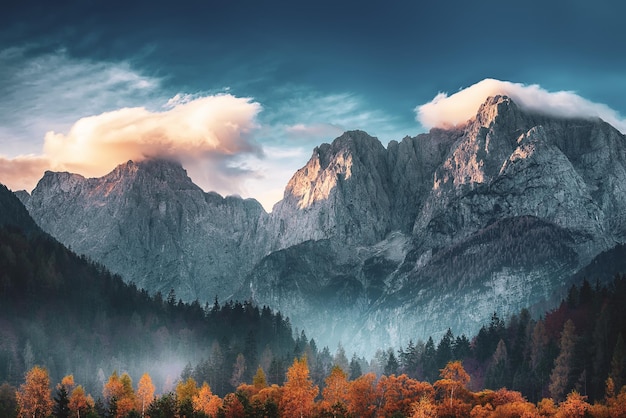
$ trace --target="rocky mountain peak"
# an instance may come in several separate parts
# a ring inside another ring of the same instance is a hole
[[[56,172],[47,170],[42,178],[39,182],[37,188],[40,184],[44,188],[57,191],[55,192],[68,192],[76,187],[86,180],[82,175],[65,172]]]

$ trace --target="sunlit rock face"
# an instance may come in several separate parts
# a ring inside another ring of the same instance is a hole
[[[390,228],[389,215],[392,208],[392,188],[386,157],[386,150],[378,140],[361,131],[353,131],[345,133],[330,144],[323,144],[315,149],[309,162],[292,177],[285,190],[284,199],[275,205],[271,215],[270,230],[275,250],[285,248],[308,240],[331,239],[349,245],[372,244],[383,239]]]
[[[87,255],[149,290],[167,292],[171,286],[183,300],[237,297],[278,308],[321,344],[333,347],[340,341],[351,349],[367,355],[377,348],[404,345],[411,339],[439,338],[450,327],[455,334],[472,334],[497,311],[503,318],[525,307],[549,308],[551,298],[569,284],[569,278],[598,254],[626,241],[626,138],[602,120],[555,118],[527,112],[505,96],[488,97],[474,118],[453,129],[438,129],[385,146],[364,132],[352,131],[315,149],[309,162],[290,179],[283,198],[268,215],[256,201],[205,193],[192,183],[179,165],[159,160],[125,164],[101,179],[88,179],[67,173],[47,173],[31,195],[19,195],[38,224],[74,250]]]
[[[87,179],[75,174],[47,172],[30,196],[20,195],[31,214],[42,228],[75,251],[89,256],[123,277],[152,292],[160,291],[166,295],[173,287],[177,296],[185,300],[208,300],[218,295],[225,297],[232,294],[240,284],[237,278],[248,272],[252,266],[265,253],[257,237],[257,230],[267,216],[258,202],[234,197],[224,198],[215,193],[205,193],[191,181],[180,164],[162,160],[152,160],[138,163],[129,161],[102,178]]]
[[[455,333],[473,334],[496,310],[503,318],[527,307],[548,308],[551,300],[569,284],[567,279],[599,253],[625,241],[626,138],[616,130],[598,119],[557,119],[526,112],[505,96],[488,97],[474,118],[455,130],[440,130],[390,143],[385,152],[386,168],[379,164],[355,172],[354,161],[362,161],[358,148],[350,148],[351,157],[337,153],[319,153],[336,147],[347,138],[366,141],[369,149],[382,153],[365,135],[351,137],[349,132],[333,144],[320,147],[307,165],[294,176],[273,218],[289,219],[282,245],[323,238],[336,245],[331,257],[323,257],[308,247],[292,246],[284,256],[291,260],[307,257],[307,271],[285,270],[285,265],[299,265],[296,261],[281,264],[275,271],[266,258],[258,265],[264,268],[251,274],[247,289],[257,301],[278,306],[314,335],[325,335],[331,342],[348,341],[363,353],[382,346],[398,346],[412,340],[442,336],[449,326]],[[352,219],[345,209],[345,190],[360,191],[359,203],[369,214],[361,217],[360,233],[348,237],[335,228],[323,229]],[[400,260],[381,255],[373,248],[389,245],[393,235],[407,237]],[[331,283],[336,289],[353,289],[340,303],[326,293]],[[311,200],[319,184],[331,185],[331,190]],[[320,220],[319,213],[332,214],[329,222]],[[320,168],[338,166],[344,169],[328,172]],[[294,285],[305,279],[308,285]],[[312,297],[321,292],[326,298]],[[297,238],[289,234],[296,229]]]

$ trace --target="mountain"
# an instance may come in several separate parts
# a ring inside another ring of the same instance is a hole
[[[440,337],[450,326],[455,334],[476,332],[496,310],[502,317],[525,308],[553,303],[571,283],[571,277],[599,254],[626,242],[626,138],[600,119],[557,118],[527,111],[505,96],[488,97],[473,119],[453,129],[438,129],[383,146],[379,140],[361,131],[348,131],[331,143],[317,146],[307,164],[292,176],[283,198],[268,215],[253,201],[204,193],[191,182],[179,164],[161,161],[128,162],[101,179],[87,179],[66,173],[47,173],[31,195],[19,195],[40,226],[77,251],[83,252],[151,291],[173,287],[184,299],[233,296],[267,304],[289,315],[294,324],[326,338],[320,342],[333,345],[340,340],[367,354],[374,347],[397,346],[412,338]]]
[[[136,383],[144,373],[149,373],[160,393],[168,392],[186,364],[203,362],[212,366],[194,370],[199,380],[210,382],[212,389],[221,395],[234,390],[230,381],[237,355],[245,354],[245,360],[254,365],[243,375],[248,382],[256,369],[256,358],[267,370],[272,361],[288,364],[296,346],[289,321],[266,307],[261,308],[249,303],[226,303],[203,307],[196,302],[187,305],[171,297],[164,299],[160,293],[151,295],[131,284],[124,283],[120,277],[74,253],[38,228],[16,196],[5,187],[0,185],[0,278],[0,381],[19,386],[28,370],[37,364],[49,369],[52,382],[59,382],[63,376],[71,374],[97,399],[100,395],[107,376],[113,372],[129,373]],[[271,383],[282,383],[282,378]]]
[[[599,119],[553,118],[523,110],[507,96],[488,97],[475,116],[463,126],[449,130],[436,129],[427,134],[390,143],[385,153],[376,140],[361,132],[348,132],[329,145],[318,146],[309,162],[290,181],[283,199],[270,216],[273,223],[283,222],[302,239],[318,240],[314,244],[296,245],[283,250],[285,238],[279,234],[279,252],[262,260],[248,278],[246,288],[255,299],[287,312],[297,324],[335,341],[349,341],[361,351],[371,352],[373,346],[387,344],[395,346],[411,338],[441,337],[450,326],[455,333],[475,333],[496,310],[502,317],[533,306],[538,313],[558,301],[576,273],[600,253],[624,242],[626,195],[620,191],[626,180],[626,142],[624,135]],[[349,207],[359,199],[361,212]],[[305,271],[289,267],[294,265],[307,266]]]
[[[136,163],[131,161],[121,165],[104,177],[87,179],[79,175],[47,171],[31,195],[19,194],[26,207],[42,228],[78,253],[85,254],[141,287],[166,294],[173,288],[182,300],[211,300],[217,295],[226,297],[234,292],[239,284],[237,278],[248,272],[264,252],[257,239],[259,229],[267,216],[259,203],[254,200],[235,197],[223,197],[215,193],[206,193],[193,183],[179,163],[162,160],[150,160]]]

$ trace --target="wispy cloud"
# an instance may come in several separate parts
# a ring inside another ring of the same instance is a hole
[[[289,86],[277,91],[271,105],[266,106],[259,118],[263,127],[255,134],[265,149],[264,158],[249,155],[240,157],[240,163],[254,173],[243,182],[243,193],[257,198],[268,211],[283,197],[284,189],[292,175],[308,161],[314,147],[324,142],[330,142],[347,130],[360,129],[380,138],[383,143],[392,139],[400,139],[411,132],[399,132],[396,118],[371,106],[360,96],[350,93],[339,93],[325,94],[300,86]]]
[[[63,50],[39,55],[30,48],[12,48],[0,52],[0,181],[15,189],[32,189],[46,169],[71,171],[87,176],[101,176],[128,159],[137,160],[154,156],[172,158],[181,162],[193,180],[205,190],[256,198],[269,210],[281,197],[289,179],[310,157],[313,148],[323,142],[330,142],[346,130],[363,129],[383,140],[398,139],[411,132],[399,132],[397,119],[371,105],[361,96],[350,93],[323,93],[304,86],[279,86],[261,101],[229,94],[227,89],[189,93],[170,91],[165,80],[142,73],[129,62],[104,62],[73,58]]]
[[[232,175],[239,171],[228,165],[229,160],[240,154],[262,155],[261,147],[257,144],[250,133],[257,127],[256,116],[261,109],[260,105],[247,98],[239,98],[229,95],[218,95],[197,98],[176,105],[167,111],[153,112],[142,107],[122,109],[79,119],[66,134],[51,131],[46,134],[42,156],[30,158],[19,156],[13,159],[4,158],[1,162],[3,172],[23,171],[31,173],[48,163],[49,168],[60,169],[96,177],[106,174],[119,164],[130,159],[137,160],[154,157],[174,159],[186,164],[192,178],[199,179],[200,186],[206,189],[229,192],[236,188],[237,176]],[[11,178],[3,176],[3,182]]]
[[[529,85],[491,79],[486,79],[449,96],[445,93],[440,93],[431,101],[415,108],[416,118],[425,128],[440,127],[446,128],[464,123],[475,115],[480,106],[488,96],[500,94],[509,96],[520,106],[525,109],[547,115],[559,117],[570,117],[593,118],[598,117],[611,124],[622,132],[626,134],[626,119],[617,112],[604,104],[592,102],[571,91],[550,92],[535,84]]]
[[[3,143],[3,149],[11,154],[39,152],[43,135],[50,130],[65,131],[79,118],[130,106],[143,106],[150,107],[162,100],[161,79],[140,73],[127,62],[103,62],[72,58],[63,49],[52,53],[39,54],[33,51],[33,47],[4,49],[0,53],[0,139]]]

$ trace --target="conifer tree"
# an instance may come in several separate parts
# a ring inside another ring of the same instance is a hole
[[[575,326],[571,319],[565,323],[561,336],[559,347],[560,349],[559,354],[555,361],[555,365],[550,377],[549,391],[553,399],[560,401],[565,399],[566,394],[572,389],[572,376],[573,362],[575,355],[576,341]]]

